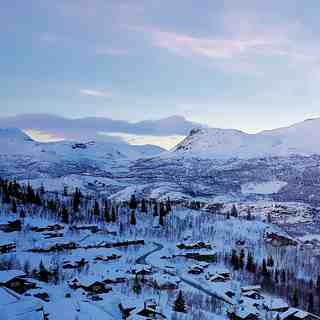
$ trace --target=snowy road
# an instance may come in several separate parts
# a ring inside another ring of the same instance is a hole
[[[152,266],[152,267],[165,272],[173,276],[175,276],[179,277],[181,281],[194,288],[211,297],[214,298],[218,299],[230,305],[235,304],[232,300],[222,296],[205,288],[198,283],[190,279],[188,279],[179,275],[175,273],[171,273],[166,270],[164,270],[157,266],[153,265]],[[152,265],[146,262],[148,257],[156,252],[161,251],[164,247],[164,246],[158,243],[154,242],[152,243],[157,247],[140,257],[136,260],[136,263],[139,264],[148,265],[146,264]]]

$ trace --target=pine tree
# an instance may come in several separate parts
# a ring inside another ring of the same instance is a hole
[[[13,199],[12,202],[12,210],[11,208],[12,213],[17,213],[17,204],[15,199]]]
[[[134,279],[133,288],[133,292],[137,295],[139,295],[140,294],[142,289],[141,286],[138,276],[136,275]]]
[[[146,203],[145,199],[142,199],[141,204],[141,211],[142,213],[146,213],[147,212]]]
[[[237,209],[235,205],[233,205],[231,211],[231,216],[236,217],[238,217],[238,213]]]
[[[277,268],[275,271],[275,283],[278,284],[279,282],[279,272]]]
[[[247,258],[247,263],[246,268],[248,272],[253,272],[253,267],[254,263],[253,256],[251,253],[248,253]]]
[[[116,221],[116,209],[114,205],[112,208],[112,212],[111,219],[112,223],[115,223]]]
[[[314,297],[312,292],[310,292],[308,298],[308,312],[313,313],[314,311]]]
[[[79,207],[81,202],[81,194],[80,189],[76,188],[75,192],[73,196],[73,210],[74,212],[78,212],[79,211]]]
[[[164,226],[164,214],[160,212],[159,219],[159,225]]]
[[[109,211],[107,205],[104,210],[104,218],[106,223],[110,223],[111,220]]]
[[[239,268],[242,270],[244,267],[244,260],[245,256],[244,249],[241,249],[241,251],[239,257]]]
[[[63,205],[61,216],[62,214],[62,219],[63,223],[68,224],[69,222],[69,214],[67,208],[64,206]]]
[[[186,313],[186,308],[185,301],[182,294],[182,291],[180,290],[176,299],[174,303],[173,310],[176,312]]]
[[[168,198],[166,202],[166,210],[167,212],[171,212],[172,210],[172,208],[170,198]]]
[[[153,217],[158,216],[158,208],[157,203],[155,203],[153,209],[153,216],[155,216]]]
[[[136,219],[135,212],[136,211],[132,210],[130,218],[130,224],[132,225],[136,225]]]
[[[100,215],[100,210],[99,203],[95,200],[94,208],[93,212],[95,216],[99,217]]]
[[[136,210],[137,208],[137,201],[134,194],[130,196],[132,197],[131,198],[129,204],[129,208],[132,210]]]
[[[298,307],[299,305],[299,293],[297,287],[294,291],[294,293],[292,299],[292,303],[293,307]]]
[[[20,218],[23,219],[26,217],[25,211],[22,209],[20,211]]]

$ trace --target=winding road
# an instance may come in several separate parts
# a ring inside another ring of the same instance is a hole
[[[156,247],[142,256],[137,259],[135,263],[145,265],[150,265],[155,268],[159,270],[164,271],[170,275],[178,277],[181,281],[194,288],[211,297],[214,298],[218,299],[230,305],[232,305],[235,303],[230,299],[224,298],[224,297],[205,288],[198,283],[190,279],[188,279],[179,275],[174,273],[168,272],[168,270],[164,270],[157,266],[147,263],[147,258],[151,255],[157,252],[163,250],[164,246],[158,243],[154,242],[153,243]]]

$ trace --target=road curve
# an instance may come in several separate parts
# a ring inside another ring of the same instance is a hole
[[[209,296],[220,300],[230,305],[234,304],[234,303],[230,298],[230,300],[219,295],[203,287],[198,283],[192,280],[167,271],[166,269],[165,272],[174,276],[177,276],[181,281],[194,288]],[[165,247],[164,246],[158,243],[154,242],[152,243],[157,247],[152,250],[135,260],[137,264],[147,265],[148,263],[147,263],[146,259],[151,255],[163,249]],[[160,268],[151,264],[149,264],[157,269],[165,271]]]

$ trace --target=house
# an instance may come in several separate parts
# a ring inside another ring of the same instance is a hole
[[[188,259],[193,259],[199,261],[212,262],[216,262],[217,260],[217,253],[214,251],[206,250],[202,250],[204,251],[196,252],[188,252],[184,254],[181,255],[179,255]]]
[[[265,299],[264,298],[259,292],[252,290],[250,291],[246,291],[242,293],[242,296],[252,299],[257,300]]]
[[[93,260],[97,261],[101,261],[106,262],[120,259],[122,256],[122,255],[114,253],[111,254],[106,256],[98,256]]]
[[[298,242],[288,236],[281,235],[273,232],[271,233],[267,233],[265,237],[267,242],[273,245],[274,246],[297,246],[298,244]]]
[[[83,285],[82,286],[83,289],[90,294],[100,294],[107,293],[113,289],[111,287],[107,287],[105,283],[97,281],[96,281],[87,286]]]
[[[181,243],[177,244],[177,248],[182,249],[190,250],[195,249],[212,249],[212,247],[210,243],[205,243],[201,241],[193,243]]]
[[[148,265],[141,265],[137,264],[137,266],[136,264],[132,270],[132,274],[142,276],[150,275],[154,272],[152,272],[152,267]]]
[[[27,281],[27,280],[23,278],[26,276],[25,273],[19,270],[6,270],[4,271],[0,271],[0,286],[2,286],[12,290],[17,293],[22,294],[31,289],[35,288],[37,284]]]
[[[295,308],[289,308],[287,311],[280,313],[277,314],[274,319],[281,320],[315,320],[320,318],[318,317],[317,317],[305,311]]]
[[[227,281],[231,279],[231,273],[226,269],[218,269],[214,268],[213,270],[208,271],[207,275],[206,273],[206,278],[208,281],[215,282],[223,282]]]
[[[220,282],[225,282],[230,279],[228,279],[223,276],[218,274],[215,274],[207,278],[208,281],[217,283]]]
[[[15,220],[13,221],[8,221],[8,223],[0,225],[0,230],[7,233],[11,232],[20,231],[22,230],[22,225],[21,220]]]
[[[244,293],[251,291],[257,292],[261,291],[261,286],[259,285],[249,285],[251,286],[247,286],[241,287],[241,292]]]
[[[15,243],[7,242],[2,242],[0,245],[0,253],[4,254],[5,253],[11,252],[16,250],[16,245]]]
[[[25,297],[19,295],[9,289],[0,287],[0,319],[5,319],[24,320],[28,319],[37,320],[48,320],[43,308],[42,303],[37,300],[33,298]]]
[[[134,311],[132,315],[130,315],[128,319],[132,320],[139,319],[143,319],[147,320],[151,319],[162,320],[168,319],[167,318],[158,308],[157,304],[151,299],[144,302],[144,305],[141,309],[137,308],[135,312]]]
[[[83,258],[78,261],[71,262],[69,261],[65,261],[63,264],[62,268],[65,269],[80,269],[84,267],[84,266],[88,264],[88,261]]]
[[[178,289],[179,285],[179,283],[182,281],[177,277],[166,274],[156,273],[158,274],[154,274],[151,281],[150,281],[152,286],[160,290],[174,290]]]
[[[188,271],[188,273],[197,275],[203,273],[204,271],[203,267],[196,265],[195,266],[191,266]]]
[[[269,311],[280,312],[284,312],[288,310],[289,309],[289,305],[283,300],[279,298],[275,298],[267,297],[269,298],[265,298],[263,304],[264,308]]]
[[[249,306],[244,306],[238,307],[233,306],[227,311],[228,317],[232,320],[257,320],[259,315],[258,311],[254,308]]]

